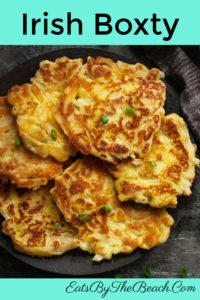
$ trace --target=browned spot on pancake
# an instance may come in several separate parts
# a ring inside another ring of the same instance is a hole
[[[81,151],[86,154],[89,154],[91,152],[91,148],[90,144],[86,141],[86,143],[85,144],[81,144],[83,143],[79,141],[79,137],[81,136],[75,136],[71,138],[70,137],[70,141],[73,146]],[[83,136],[82,138],[84,140],[85,140]]]
[[[102,66],[96,66],[94,69],[93,75],[95,75],[93,76],[97,78],[99,77],[103,77],[108,78],[112,75],[112,71],[107,68],[106,68]]]
[[[175,180],[179,180],[180,178],[182,169],[181,166],[177,165],[174,165],[170,166],[167,170],[167,176],[168,176],[174,179]]]
[[[158,80],[160,75],[160,71],[157,69],[151,69],[148,73],[147,78],[146,76],[147,80]]]
[[[60,247],[60,243],[58,241],[54,241],[53,245],[54,249],[58,249]]]
[[[148,132],[145,136],[144,139],[146,142],[149,138],[150,140],[150,136],[151,138],[153,131],[154,133],[154,128],[150,126],[149,128],[148,126]]]
[[[65,174],[65,178],[68,179],[70,178],[70,175],[69,174]]]
[[[141,112],[141,115],[146,116],[148,116],[150,114],[150,110],[147,108],[139,108],[141,109],[137,109]]]
[[[76,182],[72,182],[69,189],[69,192],[73,195],[84,192],[85,188],[89,187],[88,186],[88,183],[83,180],[80,177],[79,180]]]
[[[34,214],[40,212],[38,211],[42,211],[41,210],[44,206],[42,204],[30,210],[29,211],[30,214]]]
[[[173,121],[174,120],[169,119],[165,122],[164,126],[165,126],[164,128],[166,129],[167,135],[168,136],[175,140],[179,138],[180,137],[177,126],[176,125]]]
[[[152,233],[148,234],[145,238],[144,236],[144,243],[148,245],[150,248],[154,246],[155,244],[156,239],[153,234],[154,233]]]
[[[2,200],[3,198],[3,202],[7,201],[9,194],[9,184],[3,184],[5,185],[0,185],[0,196]],[[0,203],[0,208],[2,205],[2,203]],[[1,163],[0,166],[1,168]]]
[[[117,229],[114,231],[115,235],[119,236],[121,239],[122,235],[122,232],[119,230]]]
[[[126,153],[130,150],[125,146],[119,145],[120,144],[115,144],[113,147],[113,151],[117,153]]]
[[[174,189],[170,183],[164,183],[162,184],[161,184],[158,186],[159,185],[155,186],[150,186],[151,189],[152,187],[152,189],[157,191],[157,193],[162,194],[168,194],[168,193],[176,195],[177,193],[175,189]]]
[[[137,247],[137,239],[125,238],[124,238],[122,242],[123,245],[126,246]]]
[[[129,229],[134,230],[138,230],[138,231],[142,229],[143,225],[142,222],[135,220],[131,223],[132,222],[129,222],[128,227]]]
[[[66,194],[66,190],[65,186],[62,181],[57,180],[55,183],[55,188],[54,186],[55,192],[55,194],[59,195],[60,200],[61,198],[62,204],[64,207],[65,208],[69,207],[68,199],[67,198]]]
[[[180,139],[180,136],[177,125],[170,119],[168,119],[165,123],[165,127],[164,127],[166,131],[168,136],[172,138],[174,143],[174,153],[177,157],[180,162],[180,163],[185,169],[188,168],[189,164],[188,162],[189,156],[188,158],[188,153],[185,148],[183,144]]]
[[[159,155],[158,153],[156,157],[157,161],[161,161],[162,159],[162,154],[160,152]]]
[[[159,123],[160,117],[159,115],[155,115],[154,117],[154,121],[157,125],[158,121]]]
[[[24,210],[27,210],[29,207],[29,205],[27,201],[23,201],[20,205]]]
[[[128,183],[130,182],[124,181],[120,183],[120,191],[123,195],[124,194],[134,193],[142,190],[143,189],[139,186],[133,183],[132,184]]]
[[[105,141],[101,141],[100,144],[102,146],[107,146],[109,144]]]
[[[148,142],[144,147],[142,151],[142,153],[147,153],[149,149],[150,145]]]
[[[7,208],[9,214],[14,215],[14,204],[10,204]]]

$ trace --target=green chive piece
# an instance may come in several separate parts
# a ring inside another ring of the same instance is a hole
[[[137,209],[141,209],[141,205],[138,203],[134,203],[134,207]]]
[[[114,278],[122,278],[122,274],[116,274],[115,273]]]
[[[54,226],[54,229],[57,230],[61,228],[61,224],[58,222],[56,222]]]
[[[16,146],[19,147],[20,147],[20,146],[22,143],[21,139],[19,138],[18,137],[15,141]]]
[[[89,221],[90,220],[90,216],[89,216],[85,214],[78,214],[78,219],[81,221]]]
[[[2,262],[2,266],[7,269],[12,269],[13,267],[13,263],[8,259],[6,259]]]
[[[55,129],[52,129],[51,132],[51,137],[53,141],[54,139],[54,142],[57,138],[57,133]]]
[[[154,207],[149,206],[149,211],[152,212],[155,210]]]
[[[154,167],[158,166],[157,165],[156,161],[152,160],[150,162],[149,160],[149,165],[154,168]]]
[[[80,106],[79,106],[75,104],[74,105],[75,108],[80,109]]]
[[[110,213],[111,211],[110,207],[108,205],[104,205],[104,207],[103,207],[106,213]]]
[[[126,107],[126,112],[129,114],[135,114],[135,110],[134,109],[130,107]]]
[[[181,272],[181,277],[183,278],[187,278],[187,276],[188,272],[187,267],[183,266],[185,267],[182,267]]]
[[[107,124],[109,120],[109,115],[105,115],[101,117],[100,122],[101,125]]]
[[[148,267],[146,267],[144,271],[144,275],[148,278],[152,278],[152,273],[150,268]]]

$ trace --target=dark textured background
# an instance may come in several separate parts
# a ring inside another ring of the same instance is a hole
[[[116,274],[120,273],[124,277],[132,277],[137,278],[144,277],[144,270],[147,266],[151,268],[153,277],[180,277],[181,268],[186,265],[189,272],[187,277],[194,277],[195,278],[200,277],[199,261],[200,257],[199,245],[200,247],[200,217],[199,219],[200,203],[198,197],[195,197],[189,204],[184,218],[180,222],[176,228],[172,231],[168,242],[163,245],[156,248],[149,252],[138,261],[128,266],[111,273],[104,274],[100,277],[112,277]],[[35,56],[64,47],[65,46],[0,46],[0,78],[19,64]],[[0,277],[23,277],[61,277],[52,273],[48,273],[34,269],[18,261],[1,250],[0,251]],[[132,58],[133,52],[133,47],[111,46],[100,47],[102,48]],[[193,48],[186,48],[187,51],[192,52]],[[134,48],[139,53],[142,48]],[[198,191],[194,189],[193,193],[197,193]],[[196,184],[194,188],[199,189]]]

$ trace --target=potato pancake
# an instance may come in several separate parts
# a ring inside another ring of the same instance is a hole
[[[44,158],[50,155],[60,162],[62,162],[68,159],[70,155],[74,155],[76,153],[74,148],[69,144],[69,140],[64,134],[55,118],[55,112],[58,108],[65,89],[68,85],[69,79],[80,67],[82,63],[82,59],[71,60],[65,57],[61,57],[53,62],[45,60],[40,63],[40,68],[31,80],[31,84],[26,83],[21,86],[16,85],[9,90],[8,95],[8,102],[13,105],[12,113],[17,117],[17,123],[20,135],[26,148]]]
[[[27,254],[33,256],[45,257],[55,255],[60,255],[69,250],[77,247],[75,241],[77,232],[71,225],[66,223],[63,217],[57,208],[54,201],[53,201],[49,191],[51,187],[47,186],[43,187],[36,191],[32,191],[25,189],[16,189],[14,185],[0,185],[0,212],[6,220],[2,224],[2,229],[3,233],[11,237],[14,247],[19,251]]]
[[[56,179],[55,186],[51,191],[58,207],[63,214],[67,222],[71,222],[73,226],[77,228],[78,232],[78,236],[77,245],[83,250],[94,254],[93,261],[100,261],[103,259],[111,259],[113,254],[121,253],[129,253],[133,251],[138,247],[145,249],[149,249],[163,243],[168,239],[173,220],[165,209],[157,209],[151,210],[147,207],[140,205],[135,207],[133,203],[119,203],[114,186],[114,181],[112,177],[104,168],[101,161],[96,158],[88,156],[77,161],[63,172],[63,174]]]
[[[79,159],[68,168],[60,175],[56,178],[55,182],[55,186],[51,192],[55,197],[56,203],[58,207],[65,217],[66,221],[72,223],[77,220],[79,214],[83,210],[85,214],[89,214],[94,213],[100,209],[108,203],[113,207],[117,207],[118,203],[114,186],[114,182],[112,177],[104,167],[101,161],[94,157],[88,156],[83,159]]]
[[[147,153],[151,147],[151,142],[155,132],[159,129],[161,117],[165,114],[163,107],[165,100],[165,84],[158,79],[164,77],[164,73],[155,68],[148,70],[143,64],[130,65],[119,61],[115,63],[110,59],[99,57],[95,59],[88,57],[87,63],[81,67],[79,71],[71,79],[64,98],[62,99],[59,112],[57,114],[57,120],[65,133],[69,138],[71,144],[80,151],[85,154],[92,154],[104,160],[115,163],[120,159],[126,158],[136,153],[141,155]]]
[[[19,187],[24,187],[38,189],[41,185],[45,185],[49,180],[53,179],[62,172],[62,164],[55,161],[51,158],[47,158],[43,159],[40,157],[25,149],[19,138],[19,136],[15,119],[11,112],[11,105],[7,102],[6,97],[0,97],[0,179],[4,180],[4,181],[9,179]]]
[[[186,123],[181,117],[173,113],[162,118],[161,128],[153,139],[151,150],[145,157],[139,158],[139,157],[133,160],[129,159],[120,162],[116,165],[107,164],[109,171],[113,174],[116,179],[115,184],[118,193],[119,201],[126,201],[131,199],[138,203],[147,204],[153,207],[176,207],[177,203],[177,196],[182,194],[189,196],[191,193],[191,186],[195,176],[195,166],[199,164],[199,160],[195,157],[196,149],[196,145],[192,144],[190,138]]]

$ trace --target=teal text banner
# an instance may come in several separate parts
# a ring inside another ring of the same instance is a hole
[[[89,300],[100,299],[116,299],[114,300],[123,299],[152,299],[156,300],[165,299],[179,299],[183,300],[188,299],[199,299],[200,291],[200,279],[92,279],[86,278],[88,279],[0,279],[1,298],[9,300],[14,299],[27,300],[44,299],[53,300],[57,299],[61,300],[66,299],[74,300],[85,299]]]
[[[194,0],[186,1],[176,0],[161,1],[159,0],[145,0],[141,1],[129,0],[116,1],[112,0],[103,0],[99,1],[89,0],[81,1],[55,0],[57,1],[37,0],[33,1],[21,0],[15,1],[8,0],[1,3],[0,16],[0,44],[3,45],[159,45],[173,45],[177,44],[186,45],[200,45],[200,36],[199,32],[200,24],[200,0]]]

